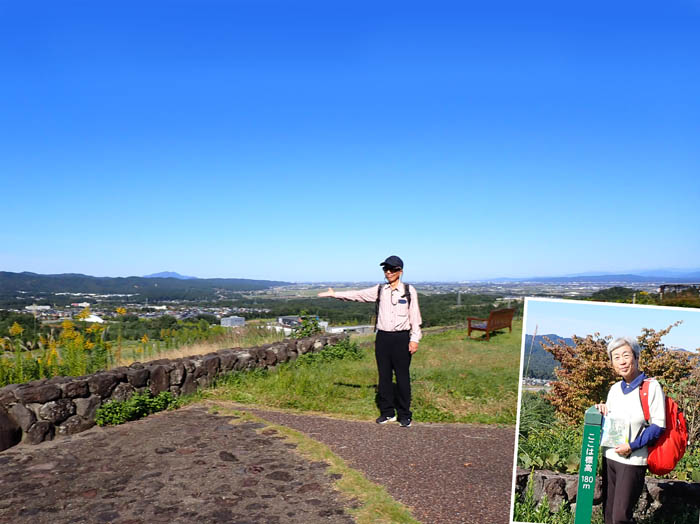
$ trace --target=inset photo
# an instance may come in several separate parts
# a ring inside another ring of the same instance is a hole
[[[526,522],[548,524],[581,523],[694,524],[700,522],[700,309],[538,298],[527,298],[524,311],[517,432],[514,459],[511,523]]]

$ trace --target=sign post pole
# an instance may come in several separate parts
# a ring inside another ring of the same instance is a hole
[[[595,407],[591,407],[585,412],[583,438],[579,471],[575,518],[574,524],[590,524],[592,516],[592,511],[597,469],[599,448],[601,435],[602,415]]]

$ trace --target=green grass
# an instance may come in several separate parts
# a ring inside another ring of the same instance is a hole
[[[464,329],[456,329],[425,335],[411,365],[414,420],[422,422],[450,422],[500,424],[514,425],[516,414],[521,322],[516,320],[512,334],[502,330],[488,342],[478,339],[468,340]],[[338,360],[310,365],[287,363],[270,370],[236,373],[221,378],[215,387],[201,393],[203,398],[293,410],[318,412],[359,419],[371,419],[377,415],[375,400],[377,376],[373,347],[363,348],[361,360]],[[368,341],[366,336],[359,339],[364,342]]]

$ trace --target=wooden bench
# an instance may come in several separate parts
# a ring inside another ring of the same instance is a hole
[[[512,321],[515,309],[510,308],[491,311],[488,318],[468,317],[468,337],[470,337],[472,331],[485,331],[487,341],[490,340],[490,333],[497,330],[508,328],[512,333]]]

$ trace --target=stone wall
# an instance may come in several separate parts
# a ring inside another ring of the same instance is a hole
[[[333,344],[345,338],[344,334],[322,335],[297,340],[291,339],[258,347],[226,349],[207,354],[173,359],[164,359],[131,365],[80,377],[56,377],[0,388],[0,451],[22,442],[37,444],[58,435],[69,435],[83,431],[95,425],[96,410],[105,402],[111,400],[124,401],[133,394],[149,391],[154,395],[167,390],[176,395],[195,393],[197,389],[209,386],[217,375],[239,370],[273,367],[278,363],[296,359],[299,354],[318,351],[328,344]]]
[[[635,518],[650,517],[660,518],[673,516],[677,512],[691,511],[697,514],[700,510],[700,483],[693,483],[660,479],[647,477],[645,481],[645,488],[635,511]],[[578,480],[578,475],[569,475],[543,470],[534,471],[534,499],[539,502],[546,493],[550,511],[555,511],[562,501],[569,502],[575,509]],[[529,470],[517,468],[516,475],[516,493],[524,494],[530,474]],[[594,506],[602,504],[602,489],[600,475],[596,482],[593,502]]]

